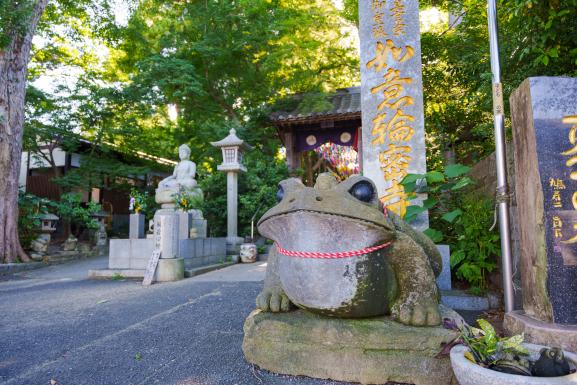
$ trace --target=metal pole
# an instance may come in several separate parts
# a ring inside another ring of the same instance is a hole
[[[499,215],[499,225],[501,241],[502,261],[502,270],[504,297],[505,312],[510,312],[514,310],[514,296],[512,276],[512,265],[508,202],[507,181],[507,170],[505,140],[504,129],[504,116],[503,99],[500,70],[498,45],[497,16],[496,5],[495,0],[487,0],[487,6],[488,24],[490,47],[490,57],[492,74],[493,98],[495,147],[497,174],[497,184],[496,201],[498,205]]]

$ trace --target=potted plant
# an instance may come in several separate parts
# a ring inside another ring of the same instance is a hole
[[[531,385],[550,385],[577,384],[577,355],[557,348],[552,348],[523,342],[523,334],[510,337],[499,337],[490,323],[485,320],[478,320],[479,328],[464,326],[461,330],[461,335],[458,341],[463,344],[454,346],[449,353],[453,370],[460,385],[487,385],[492,384]]]

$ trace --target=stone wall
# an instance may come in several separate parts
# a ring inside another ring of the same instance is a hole
[[[514,267],[515,303],[515,308],[522,309],[520,267],[520,246],[518,226],[517,204],[515,194],[515,183],[514,150],[512,141],[506,144],[507,156],[507,169],[508,192],[510,196],[510,209],[509,207],[510,219],[512,256]],[[497,186],[496,161],[495,153],[493,153],[482,160],[472,167],[470,175],[476,182],[475,191],[494,200]],[[502,289],[502,279],[500,275],[492,282]],[[499,268],[502,262],[499,260]],[[498,223],[496,229],[498,232]]]
[[[149,238],[145,239],[110,239],[109,269],[128,269],[145,270],[154,249],[154,239]],[[184,258],[185,267],[189,269],[223,262],[226,257],[226,238],[196,238],[180,240],[179,251],[179,257]]]

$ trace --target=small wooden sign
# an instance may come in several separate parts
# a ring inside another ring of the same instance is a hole
[[[152,254],[151,258],[149,259],[142,284],[143,286],[147,286],[151,285],[161,254],[161,250],[157,249],[155,249]]]

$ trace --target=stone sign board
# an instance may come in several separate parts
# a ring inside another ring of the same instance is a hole
[[[419,15],[419,5],[417,0],[372,0],[359,2],[359,28],[361,51],[362,138],[362,164],[363,175],[369,177],[376,183],[381,201],[391,210],[403,216],[409,203],[400,181],[409,173],[426,173],[426,162],[423,101]],[[418,226],[426,228],[428,223],[426,215],[421,221],[427,222]]]
[[[521,254],[521,269],[523,292],[523,308],[528,315],[541,321],[577,325],[577,79],[564,77],[536,77],[526,79],[512,95],[510,100],[515,152],[516,198],[518,207]]]
[[[147,265],[142,284],[143,286],[147,286],[151,285],[161,254],[161,251],[157,249],[156,248],[153,252],[151,257]]]

